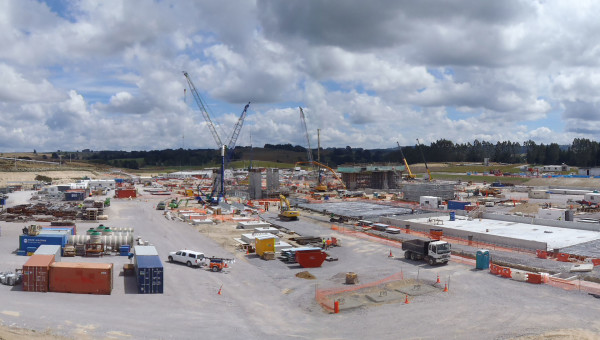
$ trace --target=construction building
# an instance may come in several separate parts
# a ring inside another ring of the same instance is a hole
[[[421,196],[429,196],[438,197],[444,200],[451,200],[455,198],[454,183],[434,182],[425,182],[407,183],[405,182],[402,186],[401,191],[405,200],[419,202]]]
[[[396,189],[400,188],[402,173],[406,170],[404,165],[356,165],[352,166],[341,166],[337,168],[337,172],[341,173],[342,179],[348,190],[363,189],[369,188],[386,190],[389,189]]]

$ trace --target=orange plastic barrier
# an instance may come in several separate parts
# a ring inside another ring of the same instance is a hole
[[[570,255],[565,253],[558,253],[557,256],[557,261],[564,262],[570,262],[569,259]]]
[[[506,267],[501,267],[501,271],[500,275],[503,277],[507,278],[511,278],[512,277],[512,273],[510,268]]]
[[[537,257],[542,259],[546,259],[548,258],[548,254],[547,251],[543,251],[538,249],[537,251],[536,249],[536,253]]]
[[[591,259],[591,261],[594,267],[595,266],[600,266],[600,259]]]
[[[542,275],[540,274],[529,273],[528,275],[527,282],[534,284],[541,284],[542,282]]]
[[[499,273],[499,266],[492,263],[490,263],[489,270],[490,268],[490,273],[494,275],[498,275]]]

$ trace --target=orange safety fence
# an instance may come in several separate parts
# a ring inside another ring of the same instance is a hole
[[[394,281],[399,281],[404,279],[404,275],[402,271],[397,273],[383,279],[376,281],[360,285],[355,285],[351,287],[344,287],[324,289],[318,289],[318,286],[315,290],[315,299],[322,307],[330,312],[334,313],[334,300],[329,296],[343,293],[350,292],[366,288],[374,287],[382,284]]]
[[[477,248],[484,248],[490,250],[496,250],[531,254],[535,254],[535,250],[514,247],[502,246],[481,242],[471,241],[456,237],[445,236],[441,236],[439,240],[444,240],[450,243],[465,245]],[[357,231],[352,228],[345,227],[337,225],[332,225],[330,229],[335,230],[341,233],[352,235],[358,238],[362,238],[392,246],[399,247],[402,241],[400,240],[393,240],[374,234],[372,234],[367,231]],[[421,231],[395,226],[392,227],[399,229],[406,234],[409,234],[423,237],[430,238],[430,232]]]

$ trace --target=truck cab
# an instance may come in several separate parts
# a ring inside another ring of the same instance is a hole
[[[451,245],[447,242],[438,240],[436,241],[428,241],[417,239],[412,240],[407,240],[402,243],[402,248],[405,252],[404,255],[406,259],[415,260],[423,260],[427,261],[429,265],[434,265],[440,263],[446,264],[450,260],[451,250]]]
[[[170,252],[168,259],[171,262],[178,262],[186,264],[189,267],[195,266],[200,267],[205,265],[204,259],[205,257],[203,253],[195,251],[185,249],[174,252]]]
[[[450,260],[451,250],[451,245],[444,241],[434,241],[429,243],[428,248],[428,258],[427,260],[430,265],[433,265],[437,263],[446,263]]]

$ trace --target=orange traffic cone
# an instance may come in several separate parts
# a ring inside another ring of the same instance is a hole
[[[249,248],[246,248],[246,255],[250,254],[249,253]]]
[[[441,283],[439,275],[437,275],[437,279],[436,283]]]
[[[394,257],[392,253],[391,248],[388,256],[389,257],[391,258]]]
[[[222,295],[221,290],[222,292],[222,284],[218,291],[218,295]]]
[[[447,283],[445,283],[445,287],[443,291],[444,292],[448,292],[448,288]]]
[[[406,295],[405,300],[405,304],[409,304],[410,302],[408,299],[408,295]]]

